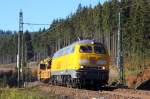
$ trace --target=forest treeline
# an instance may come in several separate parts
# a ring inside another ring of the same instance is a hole
[[[31,60],[39,60],[48,56],[52,56],[54,52],[63,47],[70,44],[75,41],[79,39],[93,39],[102,42],[108,48],[111,59],[115,65],[117,58],[117,40],[118,34],[117,36],[118,26],[118,16],[119,10],[121,13],[121,26],[122,40],[123,54],[124,58],[129,60],[130,62],[139,66],[144,63],[144,59],[149,58],[150,56],[150,0],[124,0],[120,3],[116,0],[110,0],[102,4],[98,3],[95,7],[87,6],[82,6],[80,3],[75,13],[70,14],[70,15],[63,19],[55,19],[52,23],[48,29],[40,29],[38,32],[30,33],[28,31],[24,32],[24,38],[26,35],[25,43],[26,49],[25,53],[32,52],[34,56]],[[1,63],[7,60],[7,62],[16,62],[17,44],[17,34],[10,34],[6,36],[0,36],[0,61]]]

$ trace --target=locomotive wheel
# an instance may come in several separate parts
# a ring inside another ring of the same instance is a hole
[[[68,88],[72,88],[72,84],[70,78],[66,83],[66,85]]]
[[[72,88],[76,88],[77,87],[76,80],[72,79],[71,82]]]

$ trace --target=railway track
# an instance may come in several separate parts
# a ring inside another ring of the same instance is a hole
[[[65,99],[150,99],[150,91],[135,90],[131,89],[114,89],[116,88],[112,89],[110,86],[110,90],[108,86],[108,88],[104,88],[101,90],[96,91],[84,89],[66,88],[68,87],[57,86],[46,84],[42,84],[40,87],[40,88],[42,91],[51,92],[57,95],[59,95],[63,97]]]

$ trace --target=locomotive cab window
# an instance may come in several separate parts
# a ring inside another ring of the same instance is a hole
[[[90,46],[80,46],[80,52],[83,53],[92,53],[92,47]]]
[[[40,64],[40,69],[45,70],[46,69],[46,65],[44,64]]]
[[[106,54],[105,48],[102,46],[94,46],[94,52],[97,54]]]
[[[49,65],[48,64],[47,69],[51,69],[51,65]]]
[[[51,69],[51,61],[52,61],[51,59],[48,63],[47,69]]]

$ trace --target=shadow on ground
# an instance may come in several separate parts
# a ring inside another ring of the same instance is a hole
[[[144,82],[139,86],[136,88],[139,90],[149,90],[150,92],[150,79]]]

